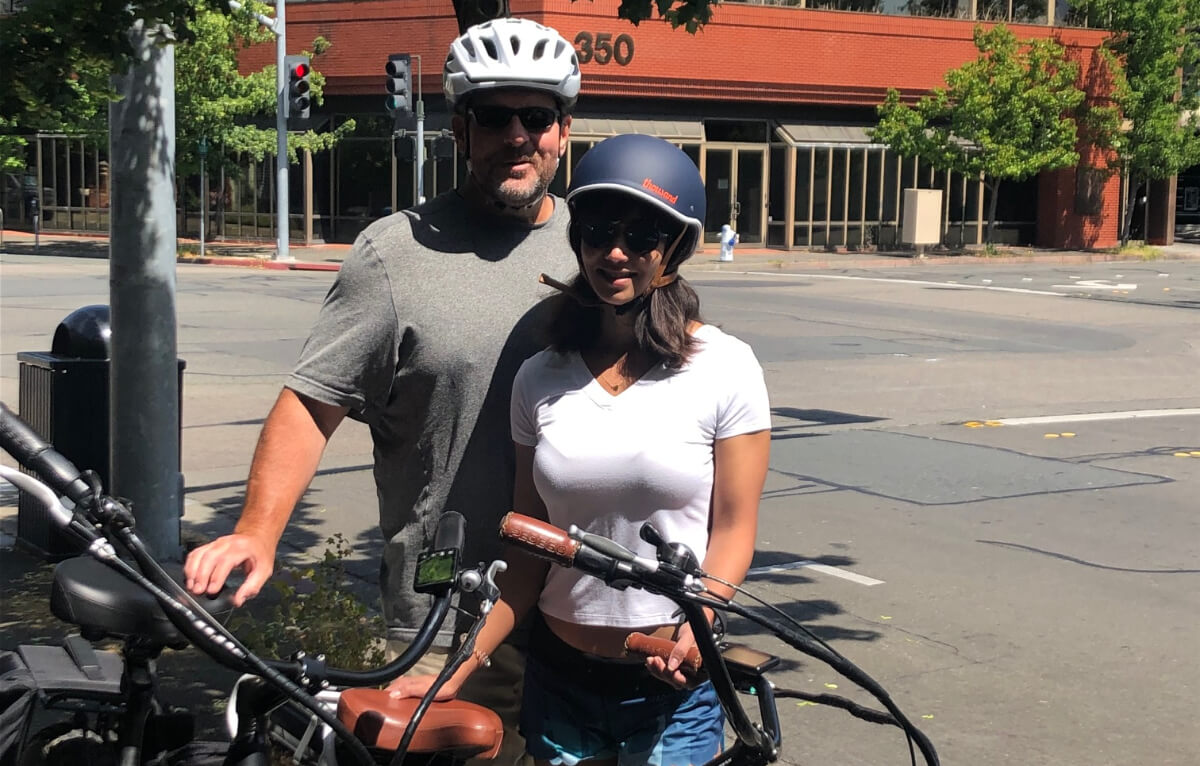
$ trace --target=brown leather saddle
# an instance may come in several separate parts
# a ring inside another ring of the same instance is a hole
[[[432,703],[421,720],[409,748],[410,753],[443,753],[458,759],[476,758],[489,759],[496,757],[501,745],[504,730],[496,712],[473,703],[454,699]],[[338,719],[368,747],[391,751],[398,747],[419,700],[414,698],[393,699],[386,690],[357,688],[342,691],[338,704]]]

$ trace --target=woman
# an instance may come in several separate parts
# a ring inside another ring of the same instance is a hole
[[[574,524],[653,558],[655,552],[638,537],[641,524],[650,521],[671,541],[686,544],[701,557],[703,570],[728,582],[741,583],[753,555],[759,499],[767,470],[770,418],[761,369],[748,346],[700,320],[698,296],[677,271],[698,245],[705,211],[705,188],[693,162],[676,147],[655,137],[625,134],[599,143],[579,161],[567,197],[571,217],[569,237],[581,271],[569,286],[543,278],[561,290],[551,346],[525,362],[517,376],[512,396],[512,429],[517,461],[514,509],[564,528]],[[534,605],[521,718],[527,749],[539,764],[611,763],[680,766],[705,763],[722,749],[724,717],[710,683],[690,689],[678,666],[695,641],[670,600],[638,590],[617,591],[577,571],[551,567],[518,555],[501,583],[502,598],[477,640],[476,662],[467,662],[441,692],[449,697]],[[676,643],[670,659],[625,659],[624,639],[634,631],[670,638]],[[414,678],[395,681],[392,692],[402,696],[421,694],[430,680]],[[728,587],[709,581],[715,594],[732,595]]]

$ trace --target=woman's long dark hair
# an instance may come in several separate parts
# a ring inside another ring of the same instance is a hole
[[[669,369],[679,369],[692,356],[698,343],[689,331],[690,322],[701,321],[699,296],[682,276],[619,308],[635,312],[634,332],[637,349],[650,354]],[[598,341],[602,325],[603,312],[612,308],[601,302],[581,271],[570,283],[575,295],[559,294],[549,299],[554,302],[550,330],[550,347],[559,352],[590,350]],[[580,241],[576,224],[572,223],[569,232],[570,244],[579,259]],[[692,246],[688,241],[682,241],[680,247]]]

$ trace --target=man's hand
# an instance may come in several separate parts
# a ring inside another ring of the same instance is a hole
[[[225,536],[192,551],[189,555],[184,567],[187,589],[197,595],[205,594],[214,595],[220,591],[233,569],[240,567],[245,575],[245,580],[234,595],[233,602],[235,606],[241,606],[248,600],[256,596],[273,572],[274,565],[275,545],[256,535],[235,533]]]
[[[437,679],[437,675],[419,675],[417,676],[401,676],[386,686],[392,698],[422,698]],[[435,701],[443,701],[455,698],[459,690],[459,686],[453,675],[438,691],[435,697]]]

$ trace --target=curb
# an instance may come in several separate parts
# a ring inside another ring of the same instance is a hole
[[[278,261],[249,257],[181,257],[177,258],[177,263],[181,264],[225,266],[251,268],[266,270],[295,271],[338,271],[341,264],[336,262]]]

